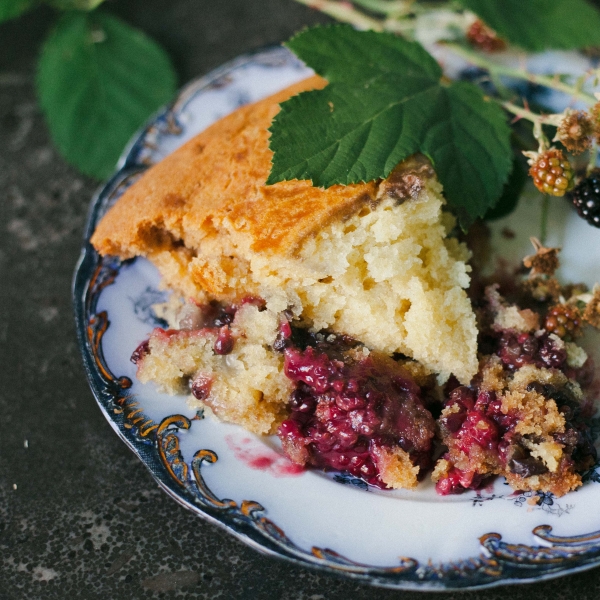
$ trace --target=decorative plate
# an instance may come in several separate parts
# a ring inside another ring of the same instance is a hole
[[[600,565],[600,464],[586,474],[584,487],[559,499],[545,493],[513,493],[501,478],[488,490],[443,498],[436,495],[431,483],[422,483],[417,491],[380,491],[348,476],[298,470],[284,457],[275,438],[262,438],[189,409],[185,398],[160,394],[150,385],[139,384],[129,358],[133,350],[158,323],[150,306],[164,298],[155,269],[144,259],[124,262],[98,256],[88,241],[97,222],[116,199],[147,168],[213,122],[242,105],[267,96],[311,73],[286,50],[279,46],[237,59],[184,87],[172,105],[157,115],[128,147],[116,173],[92,201],[84,248],[74,279],[74,305],[80,345],[90,385],[101,410],[117,434],[145,464],[163,489],[191,512],[221,526],[256,549],[301,564],[380,586],[404,589],[466,589],[544,579]],[[554,202],[550,224],[551,244],[564,246],[563,271],[572,281],[600,282],[600,232],[579,219],[565,201]],[[532,224],[538,223],[539,197],[533,196],[529,202],[521,202],[519,211],[493,225],[493,242],[506,260],[515,261],[528,253]],[[529,67],[539,71],[563,61],[563,72],[583,70],[588,64],[580,56],[553,53],[534,57]],[[558,106],[566,100],[541,88],[519,91],[542,97],[545,103]],[[474,75],[465,65],[445,63],[446,67],[465,77]],[[517,235],[509,240],[508,230]]]

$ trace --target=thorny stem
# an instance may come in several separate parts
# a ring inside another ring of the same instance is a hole
[[[386,23],[390,23],[394,19],[400,19],[430,12],[434,10],[442,8],[439,3],[410,0],[353,0],[354,4],[371,11],[382,14],[386,20]],[[453,2],[448,2],[446,8],[453,8]]]
[[[335,0],[297,0],[298,2],[316,10],[320,11],[342,22],[351,24],[362,30],[369,29],[376,31],[383,31],[384,27],[382,23],[378,20],[370,17],[359,11],[349,2],[339,2]]]
[[[510,102],[504,102],[500,101],[500,104],[508,111],[516,116],[530,121],[535,124],[540,123],[543,125],[551,125],[558,126],[564,117],[563,113],[553,114],[538,114],[526,108],[518,106]]]
[[[402,16],[411,13],[413,8],[414,0],[354,0],[355,4],[369,10],[387,15]]]
[[[538,152],[542,152],[548,149],[549,145],[548,140],[544,134],[542,128],[543,125],[547,125],[558,126],[564,117],[564,113],[552,114],[537,114],[523,107],[520,107],[510,102],[504,102],[495,100],[509,112],[513,114],[518,118],[526,119],[534,124],[533,133],[536,140],[538,140],[540,146]],[[590,150],[587,168],[587,175],[589,175],[596,166],[599,153],[599,146],[595,142]]]
[[[540,229],[540,240],[542,245],[545,245],[546,240],[548,223],[549,201],[549,196],[545,194],[543,195],[542,204],[541,218]]]
[[[452,1],[446,3],[446,6],[442,7],[439,2],[428,2],[412,0],[353,0],[354,3],[368,10],[379,13],[388,17],[392,17],[401,18],[405,16],[428,12],[432,10],[443,8],[463,8]]]
[[[590,151],[590,153],[587,170],[586,174],[589,176],[596,167],[598,157],[599,149],[598,145],[599,144],[595,143]]]
[[[527,120],[533,123],[533,134],[539,145],[539,153],[547,150],[549,146],[548,140],[543,131],[543,125],[559,126],[561,121],[564,117],[563,113],[555,114],[538,114],[509,102],[497,100],[507,111],[513,114],[518,118]]]
[[[376,31],[392,31],[398,33],[412,29],[413,24],[405,18],[428,7],[414,4],[414,0],[353,0],[355,2],[335,0],[296,0],[302,4],[322,12],[340,21],[351,24],[360,29],[370,29]],[[596,98],[581,89],[588,77],[581,78],[573,85],[564,82],[557,76],[551,76],[531,73],[523,69],[512,68],[495,62],[480,53],[458,43],[446,42],[444,46],[473,65],[488,70],[492,78],[504,76],[528,81],[566,94],[589,105],[593,105],[597,102]],[[353,4],[374,12],[383,13],[388,18],[382,19],[371,17],[356,8]]]
[[[472,64],[478,66],[487,70],[494,75],[511,77],[528,81],[569,95],[571,98],[579,100],[589,105],[593,105],[597,102],[596,97],[581,90],[580,85],[571,85],[560,80],[558,76],[550,76],[531,73],[523,69],[517,69],[499,64],[464,46],[456,43],[446,43],[445,46],[453,52]]]

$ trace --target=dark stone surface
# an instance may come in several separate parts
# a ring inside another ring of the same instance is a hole
[[[73,268],[78,257],[87,205],[97,185],[65,164],[52,146],[35,101],[33,82],[36,54],[53,15],[49,8],[0,26],[0,582],[0,600],[34,599],[241,598],[294,600],[419,598],[421,594],[377,590],[264,557],[217,528],[191,515],[165,495],[105,422],[88,388],[77,348],[71,310],[70,287]],[[220,0],[214,3],[195,0],[124,0],[109,3],[109,7],[160,40],[175,58],[182,83],[252,48],[280,41],[304,25],[326,19],[290,0]],[[577,598],[600,598],[600,573],[599,569],[546,583],[467,594],[446,594],[444,598]]]

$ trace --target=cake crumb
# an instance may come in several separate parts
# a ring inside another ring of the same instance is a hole
[[[399,447],[395,448],[374,447],[374,455],[381,479],[388,487],[396,489],[398,488],[415,489],[418,483],[417,477],[421,467],[413,465],[408,453]]]
[[[442,478],[446,477],[451,470],[452,466],[450,462],[444,459],[440,459],[436,464],[431,476],[432,481],[435,483]]]

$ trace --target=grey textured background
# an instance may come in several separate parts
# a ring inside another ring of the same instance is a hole
[[[48,9],[41,9],[0,27],[0,599],[250,598],[255,599],[308,600],[420,598],[421,594],[376,589],[299,568],[263,556],[184,510],[159,490],[149,474],[118,439],[103,418],[88,388],[77,348],[71,310],[70,281],[79,252],[87,205],[98,183],[79,175],[54,151],[35,101],[33,82],[36,55],[54,14]],[[285,39],[302,26],[327,19],[289,0],[114,0],[106,6],[161,41],[174,58],[182,83],[246,51]],[[437,598],[591,599],[600,597],[600,568],[589,572],[545,583],[471,593],[425,594]]]

